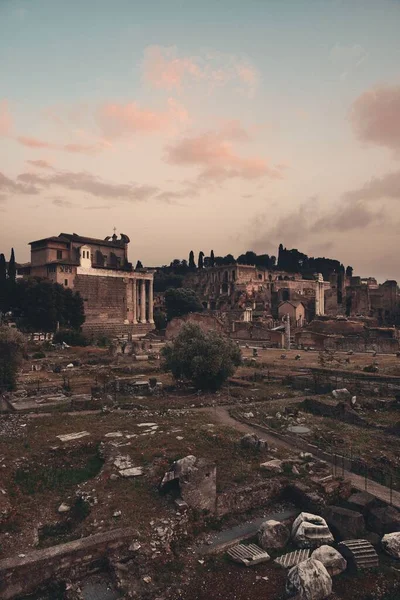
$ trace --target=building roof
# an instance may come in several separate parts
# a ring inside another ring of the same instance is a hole
[[[123,247],[130,242],[129,237],[121,233],[121,238],[113,240],[111,235],[104,239],[85,237],[87,236],[81,236],[75,233],[60,233],[59,236],[52,236],[45,238],[33,241],[28,244],[33,245],[42,242],[52,242],[65,243],[69,244],[72,242],[83,244],[93,244],[110,247],[117,248]]]
[[[304,302],[298,301],[284,300],[286,301],[282,301],[278,306],[278,308],[285,304],[289,304],[296,308],[300,305],[301,305],[305,308]]]

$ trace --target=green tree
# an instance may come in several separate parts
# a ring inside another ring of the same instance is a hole
[[[3,313],[7,311],[7,274],[6,263],[4,254],[0,254],[0,313]]]
[[[192,249],[189,254],[189,260],[188,265],[190,269],[196,269],[196,266],[194,258],[194,253]]]
[[[214,252],[215,251],[211,250],[210,257],[210,266],[213,267],[215,266],[215,261]]]
[[[158,310],[154,312],[154,320],[155,326],[157,330],[163,330],[166,328],[167,322],[167,317],[165,312],[160,310]]]
[[[164,347],[162,351],[163,367],[166,371],[171,371],[175,379],[182,379],[192,382],[198,389],[214,391],[220,388],[227,379],[234,374],[236,367],[241,363],[241,352],[237,345],[230,339],[214,331],[205,332],[196,324],[186,322],[182,327],[174,342]]]
[[[191,312],[199,312],[203,310],[203,307],[197,295],[193,290],[186,288],[169,288],[165,293],[164,298],[168,322],[175,317],[182,316]]]
[[[6,289],[7,291],[7,302],[10,309],[15,302],[16,288],[16,266],[14,250],[12,247],[8,268]]]
[[[198,260],[198,269],[203,269],[204,267],[204,254],[201,250],[199,253]]]
[[[46,331],[54,331],[58,326],[79,329],[84,321],[84,308],[83,301],[79,294],[65,288],[59,284],[37,278],[17,280],[16,285],[15,301],[12,308],[20,327],[29,330]]]
[[[23,335],[14,328],[12,328],[5,326],[0,326],[0,392],[15,389],[16,385],[17,375],[19,366],[23,358],[25,351],[25,339]]]
[[[143,269],[143,265],[141,261],[139,259],[136,264],[135,270],[142,269]]]

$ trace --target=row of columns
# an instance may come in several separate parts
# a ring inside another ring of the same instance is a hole
[[[134,324],[141,323],[154,323],[153,308],[154,299],[153,296],[153,281],[144,279],[132,279],[132,315]],[[146,286],[146,281],[150,282],[148,286]],[[148,287],[148,295],[146,289]],[[148,305],[148,310],[145,309]]]

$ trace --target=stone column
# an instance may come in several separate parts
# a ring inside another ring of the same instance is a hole
[[[154,305],[153,290],[153,279],[149,279],[149,286],[148,307],[148,322],[152,324],[154,323],[153,312]]]
[[[133,324],[137,324],[137,283],[136,279],[132,279],[132,286],[133,316]]]
[[[140,319],[141,323],[146,323],[146,281],[143,279],[141,279],[140,282],[141,287],[140,290],[141,295],[140,300]]]

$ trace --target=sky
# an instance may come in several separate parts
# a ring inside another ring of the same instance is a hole
[[[102,238],[116,231],[130,236],[129,260],[151,266],[167,264],[175,258],[187,258],[189,251],[237,255],[248,250],[276,255],[279,242],[313,256],[332,257],[353,266],[357,275],[399,280],[400,175],[400,0],[145,0],[0,0],[0,251],[8,255],[13,245],[19,263],[29,260],[29,241],[65,232]]]

